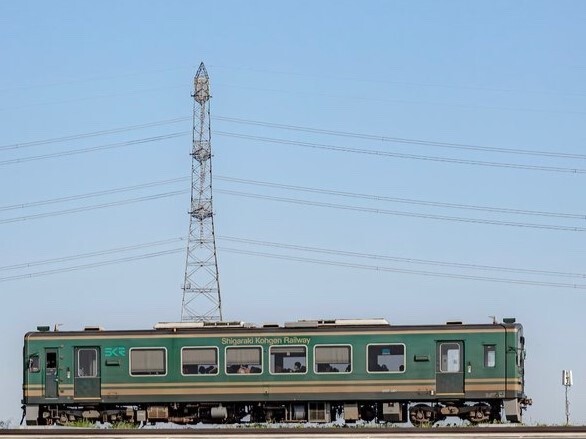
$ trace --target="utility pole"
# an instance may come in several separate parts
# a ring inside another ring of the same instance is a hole
[[[210,97],[209,77],[206,69],[202,61],[194,78],[193,107],[192,172],[190,216],[186,263],[181,314],[181,321],[222,321],[222,316],[218,269],[214,229],[212,202],[212,165],[210,113],[209,101]]]
[[[569,425],[570,414],[569,410],[569,406],[568,391],[573,384],[572,370],[562,370],[562,384],[565,388],[565,407],[566,421],[566,425]]]

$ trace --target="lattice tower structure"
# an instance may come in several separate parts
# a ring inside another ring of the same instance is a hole
[[[222,321],[222,314],[217,257],[214,228],[214,220],[212,200],[212,163],[210,109],[210,92],[209,77],[203,61],[199,67],[194,78],[193,107],[192,165],[191,200],[189,215],[190,219],[189,228],[186,263],[181,314],[181,321]]]

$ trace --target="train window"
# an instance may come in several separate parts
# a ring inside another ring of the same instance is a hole
[[[372,344],[367,346],[368,364],[368,372],[403,372],[405,369],[405,345],[401,344]]]
[[[55,352],[47,352],[46,355],[46,368],[49,369],[56,369],[57,367],[57,353]]]
[[[306,373],[307,369],[307,354],[305,346],[274,346],[270,348],[270,372],[273,374],[300,373]]]
[[[352,370],[351,347],[343,345],[333,345],[331,346],[316,346],[314,353],[314,371],[317,373],[350,373]]]
[[[166,350],[163,348],[130,348],[130,374],[134,376],[155,375],[166,375]]]
[[[29,357],[28,368],[29,372],[34,373],[39,372],[40,370],[40,358],[38,354],[34,354],[30,356]]]
[[[97,349],[79,349],[77,352],[78,357],[77,360],[77,377],[97,377]]]
[[[485,345],[484,348],[484,367],[488,367],[492,368],[496,366],[496,346],[494,345]]]
[[[460,349],[460,343],[442,343],[440,347],[441,362],[440,363],[440,372],[448,372],[450,373],[461,372]]]
[[[199,347],[195,348],[187,347],[182,349],[181,353],[182,371],[183,375],[194,375],[201,374],[214,375],[218,374],[218,351],[216,347],[201,348]]]
[[[258,374],[262,372],[262,347],[226,347],[226,374]]]

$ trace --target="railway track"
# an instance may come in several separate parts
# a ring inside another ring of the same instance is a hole
[[[258,438],[263,439],[355,439],[412,439],[422,437],[430,439],[441,438],[451,438],[530,439],[564,438],[586,439],[586,426],[574,427],[536,427],[519,426],[515,427],[447,427],[423,429],[407,428],[179,428],[169,429],[163,428],[123,429],[45,428],[0,429],[0,439],[30,439],[34,438],[61,439],[87,439],[91,438],[110,439],[235,439],[241,438],[250,439]]]

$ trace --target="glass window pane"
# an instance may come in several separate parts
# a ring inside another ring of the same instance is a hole
[[[29,372],[34,373],[39,372],[40,370],[40,359],[39,355],[35,354],[29,357],[29,362],[28,366]]]
[[[487,367],[495,367],[496,365],[496,346],[494,345],[485,345],[484,348],[484,366]]]
[[[451,372],[449,373],[461,372],[460,355],[460,345],[457,343],[445,343],[441,345],[440,352],[441,357],[440,370],[442,372]]]
[[[262,349],[259,347],[231,347],[226,349],[226,374],[257,374],[262,372]]]
[[[284,373],[305,373],[307,369],[307,360],[306,347],[302,346],[297,346],[287,347],[281,346],[283,347],[270,347],[270,371],[275,374]]]
[[[351,350],[350,346],[316,346],[315,351],[315,366],[314,371],[317,373],[332,373],[351,372],[352,368],[351,357]]]
[[[401,344],[389,344],[385,345],[368,345],[368,372],[402,372],[405,368],[405,347]]]
[[[205,374],[217,374],[218,370],[217,348],[186,348],[182,350],[182,371],[184,375]]]
[[[131,375],[164,375],[166,372],[166,361],[165,350],[160,348],[154,349],[132,349],[130,358],[131,366]]]
[[[78,349],[77,376],[80,377],[97,377],[97,349]]]

